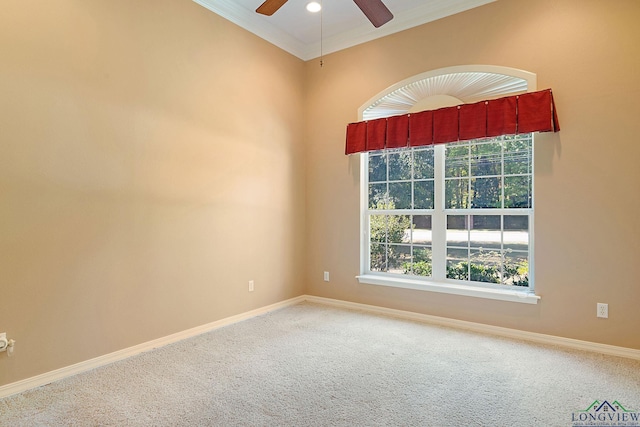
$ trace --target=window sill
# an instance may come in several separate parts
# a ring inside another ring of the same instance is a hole
[[[408,279],[392,278],[368,274],[356,277],[360,283],[366,284],[387,286],[410,289],[459,295],[521,303],[532,304],[537,304],[541,297],[527,291],[518,291],[510,289],[504,289],[486,288],[457,284],[414,280]]]

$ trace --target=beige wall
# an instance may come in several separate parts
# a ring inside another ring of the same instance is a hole
[[[307,108],[309,123],[307,131],[308,293],[317,295],[589,341],[640,349],[640,276],[637,268],[640,257],[639,186],[640,84],[640,2],[634,0],[610,2],[595,0],[500,0],[495,3],[324,57],[324,67],[320,69],[314,60],[307,64],[309,88]],[[359,272],[359,155],[347,157],[343,155],[345,124],[357,120],[357,108],[380,91],[404,79],[432,69],[465,64],[489,64],[523,69],[538,74],[538,89],[553,88],[562,129],[559,134],[541,134],[536,138],[535,203],[535,271],[537,292],[542,298],[538,306],[360,284],[354,278]],[[609,303],[609,320],[596,318],[596,302]],[[331,272],[331,283],[322,282],[324,270]]]
[[[299,295],[304,293],[304,225],[303,62],[188,0],[72,0],[42,1],[4,0],[0,18],[0,330],[17,340],[14,358],[0,352],[0,386]],[[255,292],[247,293],[247,280],[255,280]]]

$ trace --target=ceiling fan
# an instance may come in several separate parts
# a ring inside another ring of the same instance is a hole
[[[370,21],[377,28],[390,21],[393,17],[393,15],[387,7],[383,4],[382,0],[353,0],[356,4]],[[285,4],[288,0],[266,0],[256,10],[256,12],[265,15],[270,16],[276,12],[279,8]]]

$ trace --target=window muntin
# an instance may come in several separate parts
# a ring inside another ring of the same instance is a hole
[[[434,160],[433,147],[419,149],[403,149],[378,151],[369,154],[368,173],[368,209],[394,209],[398,210],[407,209],[434,209]]]
[[[432,262],[432,240],[431,215],[395,215],[391,213],[383,213],[377,212],[369,216],[370,256],[369,271],[420,276],[431,276]]]
[[[432,254],[431,216],[434,206],[434,147],[411,149],[385,150],[369,154],[368,171],[368,193],[367,204],[369,213],[367,217],[369,244],[369,271],[416,276],[431,276]]]
[[[481,140],[474,140],[448,144],[445,148],[445,209],[469,209],[532,208],[532,172],[533,156],[531,134],[506,136]]]
[[[533,212],[533,142],[531,134],[459,142],[445,145],[379,151],[366,154],[368,171],[366,175],[367,207],[365,214],[366,252],[368,259],[364,273],[487,286],[531,288],[529,266],[533,247],[530,237]]]
[[[447,254],[446,277],[449,279],[527,287],[529,283],[529,215],[447,215],[446,246]]]

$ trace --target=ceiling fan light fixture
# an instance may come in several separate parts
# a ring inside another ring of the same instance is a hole
[[[320,11],[322,7],[321,8],[321,4],[315,1],[310,1],[306,6],[306,8],[309,12],[316,13]]]
[[[385,6],[382,0],[353,0],[373,25],[377,28],[387,23],[394,17],[390,10]],[[277,10],[285,4],[289,0],[265,0],[256,10],[257,13],[269,16],[273,15]],[[317,1],[312,1],[307,4],[307,9],[311,12],[319,12],[322,8],[321,4],[322,0]]]

